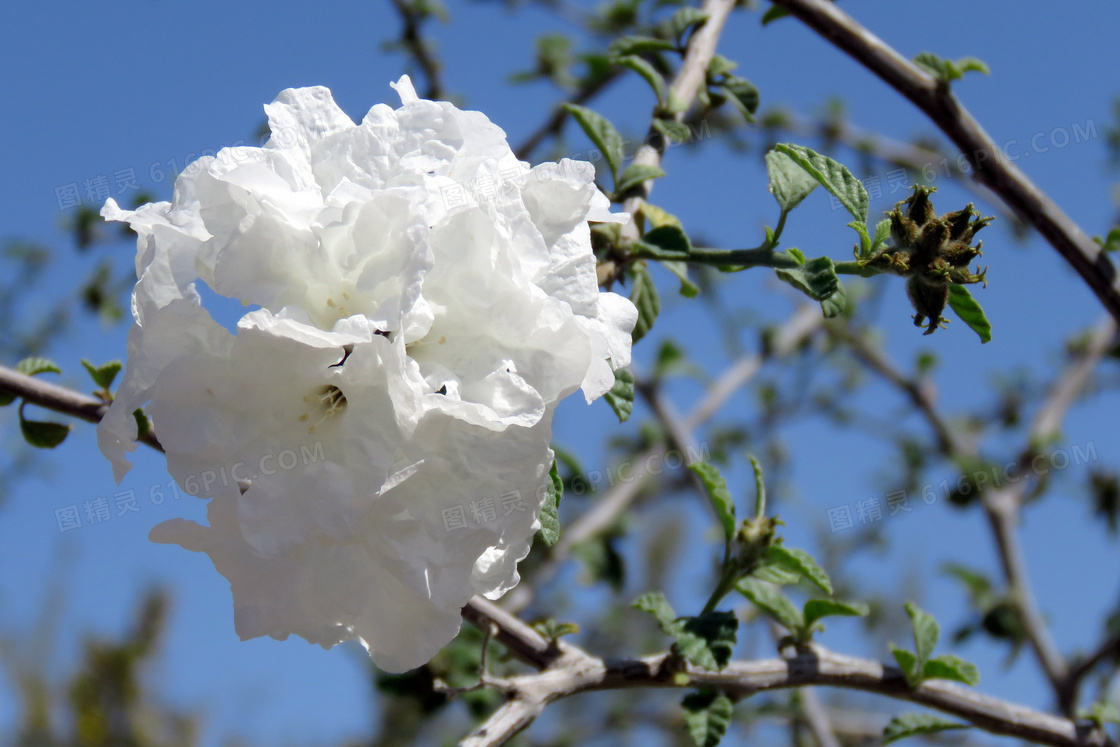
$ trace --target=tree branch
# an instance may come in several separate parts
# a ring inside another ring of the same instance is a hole
[[[400,43],[411,55],[421,69],[427,81],[427,86],[423,98],[434,100],[442,98],[444,94],[441,76],[441,65],[422,36],[420,26],[427,17],[427,14],[417,10],[416,3],[411,3],[407,0],[390,0],[403,21]]]
[[[988,732],[1059,747],[1106,747],[1112,744],[1105,733],[1074,722],[1003,701],[947,681],[929,680],[912,689],[898,669],[870,660],[839,655],[815,645],[809,650],[792,657],[750,661],[733,661],[719,673],[677,663],[668,653],[639,659],[606,660],[586,655],[573,666],[508,679],[513,697],[460,744],[471,747],[493,747],[532,723],[548,703],[580,692],[640,687],[713,688],[739,700],[764,691],[813,686],[831,686],[859,690],[913,703],[955,715]]]
[[[1073,267],[1094,292],[1114,319],[1120,320],[1120,278],[1106,254],[1039,188],[1013,163],[1004,158],[1001,150],[979,123],[945,86],[938,83],[829,0],[774,0],[775,4],[785,9],[871,71],[917,106],[957,145],[973,167],[973,177],[993,190],[1019,215],[1036,229]]]

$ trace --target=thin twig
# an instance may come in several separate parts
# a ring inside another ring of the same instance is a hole
[[[940,84],[828,0],[774,0],[775,4],[784,8],[879,77],[912,102],[952,140],[973,167],[973,177],[993,190],[1019,215],[1038,230],[1042,235],[1077,271],[1113,317],[1120,322],[1120,278],[1108,257],[1064,212],[1013,163],[1003,157],[1002,151],[973,116],[960,103],[945,84]]]
[[[441,64],[432,52],[427,41],[422,36],[420,27],[427,16],[417,10],[416,3],[405,0],[390,0],[401,17],[403,24],[400,41],[421,68],[428,85],[422,98],[434,100],[442,98],[444,94],[441,76]]]

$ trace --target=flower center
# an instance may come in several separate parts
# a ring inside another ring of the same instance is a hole
[[[318,417],[309,428],[309,433],[314,434],[316,430],[322,423],[344,411],[347,405],[347,400],[341,389],[333,385],[326,385],[317,391],[307,395],[303,398],[305,403],[311,405],[311,412],[302,414],[299,418],[299,422],[309,422],[314,415]]]

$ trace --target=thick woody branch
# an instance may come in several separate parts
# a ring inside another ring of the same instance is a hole
[[[868,69],[912,102],[948,136],[972,165],[974,178],[991,189],[1025,221],[1032,225],[1073,267],[1094,292],[1111,315],[1120,322],[1120,279],[1108,256],[1064,212],[1013,163],[1002,157],[1002,152],[980,124],[944,85],[940,84],[828,0],[774,0],[775,4],[784,8]]]
[[[1105,734],[1064,719],[996,699],[951,682],[931,679],[912,689],[899,670],[871,660],[843,656],[815,646],[811,650],[792,657],[750,661],[733,661],[722,671],[714,672],[677,664],[666,654],[638,659],[605,660],[594,657],[583,658],[570,667],[509,679],[505,684],[511,687],[512,699],[460,744],[471,747],[488,747],[499,744],[530,724],[548,703],[580,692],[641,687],[714,688],[738,700],[765,691],[814,686],[830,686],[865,691],[921,705],[959,717],[985,731],[1058,747],[1104,747],[1112,745]]]

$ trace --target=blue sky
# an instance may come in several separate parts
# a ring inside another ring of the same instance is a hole
[[[376,103],[397,101],[388,84],[403,72],[402,58],[379,47],[400,28],[389,3],[179,3],[145,0],[130,3],[8,4],[0,12],[0,68],[5,71],[4,147],[0,152],[0,236],[38,239],[58,249],[43,303],[75,287],[101,256],[127,268],[134,249],[121,242],[79,256],[69,248],[57,191],[76,184],[81,198],[100,175],[127,199],[130,168],[138,186],[164,199],[171,192],[168,174],[202,151],[252,139],[266,103],[287,86],[326,85],[355,120]],[[174,614],[157,676],[161,692],[175,704],[206,713],[206,743],[239,733],[261,744],[326,744],[369,728],[369,688],[360,653],[349,647],[324,652],[299,640],[237,642],[228,586],[203,556],[147,542],[150,527],[171,516],[203,517],[203,503],[186,497],[153,505],[150,490],[169,481],[161,456],[138,451],[137,465],[118,489],[95,446],[92,427],[78,426],[41,475],[23,482],[0,511],[0,629],[30,628],[52,583],[69,591],[54,667],[63,672],[75,661],[78,631],[115,633],[130,619],[140,590],[158,582],[174,591]],[[1037,0],[1006,6],[949,1],[929,6],[852,1],[843,6],[907,56],[929,49],[945,57],[979,55],[992,67],[991,77],[971,76],[956,86],[960,96],[998,143],[1015,140],[1021,167],[1091,234],[1103,233],[1113,219],[1115,175],[1104,168],[1104,140],[1120,59],[1111,55],[1120,9],[1108,2],[1085,3],[1074,15]],[[913,329],[901,282],[887,289],[882,318],[888,351],[907,366],[920,350],[934,349],[943,362],[936,375],[942,403],[958,414],[985,402],[993,374],[1021,367],[1053,372],[1061,340],[1101,317],[1100,305],[1056,254],[1037,238],[1018,244],[999,226],[983,233],[991,286],[978,294],[995,328],[995,340],[982,348],[960,322],[930,338]],[[733,15],[720,47],[760,89],[764,108],[781,103],[802,114],[818,111],[830,96],[844,96],[852,123],[902,140],[933,129],[911,105],[792,19],[760,28],[758,12]],[[546,13],[528,8],[512,13],[492,2],[451,3],[451,25],[434,27],[449,89],[504,128],[515,145],[541,122],[556,95],[547,85],[508,86],[508,74],[531,66],[537,34],[573,29]],[[1029,511],[1023,537],[1039,599],[1064,647],[1096,640],[1101,612],[1115,605],[1120,576],[1116,550],[1075,489],[1085,467],[1071,467],[1050,499]],[[717,246],[753,246],[777,214],[758,157],[737,158],[716,142],[689,152],[671,151],[653,197]],[[888,557],[861,555],[850,570],[871,587],[892,588],[901,576],[920,570],[926,603],[949,629],[964,610],[958,589],[929,571],[948,557],[994,571],[998,566],[977,513],[959,513],[940,503],[885,520],[894,550]],[[891,490],[880,478],[896,456],[882,444],[814,421],[788,428],[785,441],[795,447],[795,500],[783,508],[791,544],[810,548],[829,508]],[[728,362],[703,306],[678,296],[663,272],[663,319],[635,353],[647,366],[659,340],[673,337],[714,374]],[[852,243],[846,217],[819,190],[792,215],[783,245],[845,259]],[[83,320],[49,352],[64,367],[63,383],[86,389],[78,360],[122,357],[125,328]],[[960,652],[980,663],[986,691],[1043,707],[1050,702],[1027,655],[1009,673],[999,670],[1002,654],[971,644]],[[1113,424],[1118,398],[1109,394],[1074,409],[1066,430],[1066,444],[1094,444],[1102,467],[1120,464]],[[606,466],[588,431],[610,435],[612,416],[603,402],[589,407],[574,399],[560,408],[556,442],[576,448],[588,468]],[[136,490],[140,511],[59,535],[54,509],[127,489]],[[632,75],[594,106],[631,133],[643,132],[652,103],[646,85]],[[775,321],[793,307],[767,272],[734,277],[734,305]],[[902,402],[877,385],[860,394],[859,404],[884,417],[895,417]],[[972,199],[957,178],[939,178],[937,204],[951,210]],[[703,599],[686,584],[700,579],[699,568],[688,566],[673,597],[679,609]],[[855,629],[838,625],[825,644],[859,652]],[[697,385],[682,381],[669,390],[681,410],[701,395]],[[13,722],[11,690],[1,686],[0,732]],[[872,200],[872,212],[888,208],[904,194],[889,195],[882,170],[883,197]],[[688,528],[702,537],[705,516],[693,510]],[[578,132],[568,133],[572,153],[588,147]],[[743,496],[749,483],[734,469],[732,485]],[[1076,128],[1090,137],[1058,147]],[[747,394],[730,406],[754,407]]]

